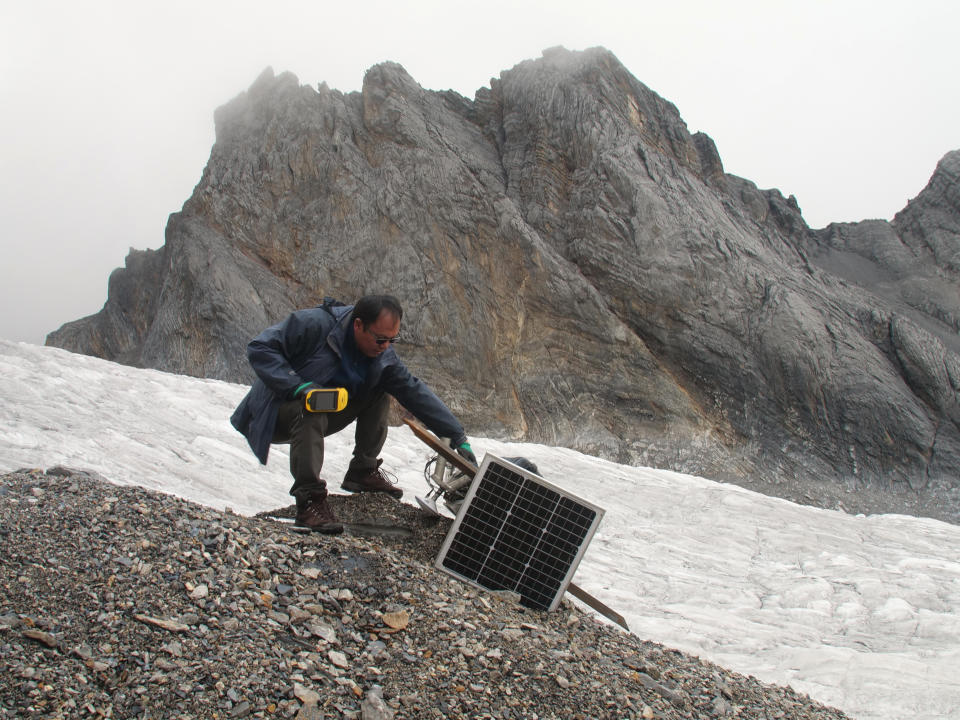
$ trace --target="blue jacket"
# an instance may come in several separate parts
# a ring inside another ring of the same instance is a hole
[[[231,417],[231,424],[245,436],[260,462],[266,464],[280,404],[293,399],[295,390],[307,381],[327,388],[340,369],[345,344],[349,335],[352,306],[341,306],[328,309],[321,307],[297,311],[282,322],[265,330],[248,344],[247,357],[258,378]],[[381,391],[391,395],[438,436],[451,438],[456,446],[467,440],[462,426],[443,402],[420,380],[410,373],[391,346],[370,362],[363,384],[351,392],[351,397],[362,397],[372,392]]]

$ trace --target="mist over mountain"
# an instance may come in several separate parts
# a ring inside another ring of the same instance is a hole
[[[124,267],[113,272],[104,309],[50,333],[47,344],[137,366],[234,381],[251,379],[244,348],[249,339],[296,308],[316,305],[325,295],[351,300],[366,292],[392,292],[406,305],[400,356],[443,397],[472,433],[565,446],[607,458],[700,474],[803,502],[851,510],[907,512],[960,521],[960,150],[945,154],[928,184],[895,218],[809,229],[796,199],[724,172],[719,152],[707,134],[690,133],[676,108],[640,82],[606,49],[571,52],[557,47],[496,77],[471,100],[453,92],[426,91],[396,63],[372,66],[359,93],[302,86],[294,75],[266,70],[246,91],[215,112],[216,142],[193,194],[169,221],[161,250],[131,250]]]

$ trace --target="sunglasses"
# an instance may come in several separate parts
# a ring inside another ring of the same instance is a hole
[[[376,334],[372,332],[369,329],[365,328],[363,329],[374,338],[376,345],[381,346],[387,344],[394,344],[401,341],[401,336],[397,335],[392,337],[388,337]]]

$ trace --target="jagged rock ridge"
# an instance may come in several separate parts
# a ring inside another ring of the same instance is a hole
[[[316,304],[325,294],[349,299],[370,291],[393,291],[408,307],[401,353],[465,421],[469,431],[568,446],[606,457],[693,472],[820,504],[925,513],[954,520],[960,519],[957,334],[959,153],[946,155],[928,186],[892,223],[873,221],[811,231],[795,200],[723,172],[719,153],[708,135],[691,135],[676,108],[638,81],[606,49],[570,52],[557,48],[504,72],[471,100],[452,92],[425,91],[398,64],[384,63],[368,70],[360,94],[301,86],[295,76],[265,71],[248,90],[216,112],[217,139],[202,178],[180,213],[171,216],[161,251],[131,254],[111,278],[109,300],[99,314],[64,325],[47,343],[137,365],[233,380],[249,379],[243,348],[250,337],[294,308]]]

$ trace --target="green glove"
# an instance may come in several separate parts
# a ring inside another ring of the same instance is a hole
[[[471,447],[468,442],[464,442],[455,448],[458,454],[475,466],[478,464],[475,454],[473,452]]]
[[[312,382],[306,382],[300,385],[294,390],[292,395],[293,399],[304,396],[309,390],[315,388],[321,387],[315,383],[311,381]]]

